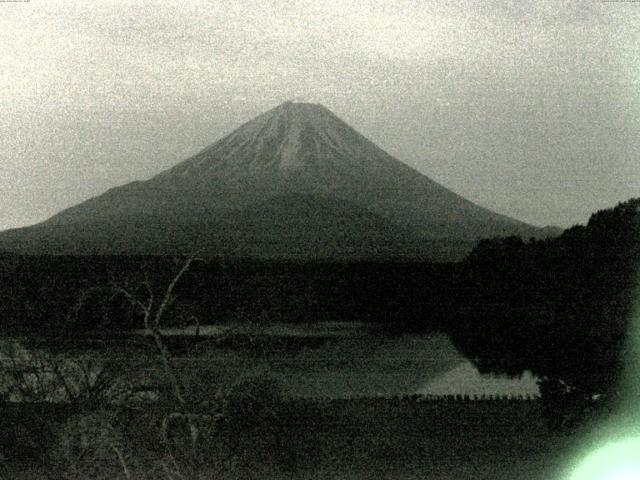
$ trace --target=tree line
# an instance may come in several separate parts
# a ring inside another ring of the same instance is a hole
[[[555,409],[581,410],[597,399],[619,400],[625,389],[621,376],[639,347],[630,334],[633,330],[634,305],[638,303],[640,255],[640,199],[634,199],[592,215],[586,226],[574,226],[555,239],[524,241],[515,237],[482,241],[463,262],[458,284],[459,300],[446,328],[459,348],[483,371],[517,376],[527,369],[539,377],[542,397]]]

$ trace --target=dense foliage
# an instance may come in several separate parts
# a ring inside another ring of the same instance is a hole
[[[568,395],[585,401],[597,394],[618,394],[620,374],[626,358],[627,338],[637,294],[638,268],[640,264],[640,198],[593,214],[586,226],[575,226],[554,239],[524,242],[517,237],[482,241],[464,262],[462,280],[459,284],[461,294],[459,308],[449,329],[458,345],[482,370],[515,375],[528,369],[542,379],[542,394],[550,399]]]

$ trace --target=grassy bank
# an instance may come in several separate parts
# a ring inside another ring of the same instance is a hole
[[[197,444],[191,444],[188,432],[176,424],[168,439],[186,478],[287,478],[296,479],[327,478],[518,479],[549,479],[571,438],[552,434],[546,426],[537,400],[499,400],[471,401],[451,398],[429,399],[414,397],[390,399],[310,400],[282,401],[265,398],[258,402],[246,396],[236,400],[220,421],[201,421]],[[63,432],[68,436],[89,435],[78,431],[78,425],[102,425],[96,418],[108,417],[134,478],[159,478],[150,476],[167,450],[160,427],[169,410],[157,404],[140,409],[122,409],[81,414],[93,420],[80,424],[76,420],[79,414],[67,406],[53,405],[4,404],[2,408],[2,478],[46,478],[51,475],[70,475],[62,452]],[[94,432],[93,445],[86,445],[84,456],[97,458],[91,465],[102,465],[104,472],[84,473],[86,478],[125,478],[113,455],[96,453],[104,434]],[[215,411],[201,406],[197,411],[200,418]]]

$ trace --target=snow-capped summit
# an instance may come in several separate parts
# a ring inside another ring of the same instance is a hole
[[[206,172],[216,176],[231,177],[243,177],[277,171],[284,172],[304,169],[327,170],[333,169],[334,174],[361,174],[382,166],[398,162],[382,151],[323,106],[318,104],[292,102],[288,101],[256,117],[198,154],[168,171],[166,175],[187,175],[194,173],[200,175]],[[348,168],[352,168],[354,172],[347,172]]]
[[[536,237],[540,230],[478,206],[445,188],[390,155],[348,125],[322,105],[288,101],[254,118],[195,155],[147,181],[127,184],[63,211],[41,224],[0,234],[0,249],[46,252],[87,253],[182,253],[198,249],[221,255],[358,257],[379,256],[419,256],[458,257],[470,248],[478,238],[517,234]]]

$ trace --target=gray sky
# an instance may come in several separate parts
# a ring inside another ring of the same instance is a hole
[[[387,151],[460,194],[484,206],[534,224],[568,225],[585,222],[591,212],[640,194],[640,2],[558,1],[296,0],[225,1],[131,0],[78,1],[32,0],[28,3],[0,3],[0,229],[31,224],[116,185],[150,176],[188,157],[259,113],[293,97],[323,104]]]

